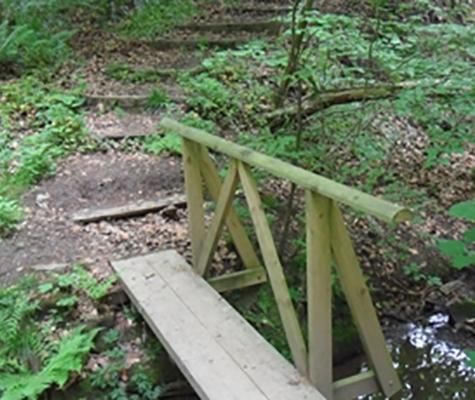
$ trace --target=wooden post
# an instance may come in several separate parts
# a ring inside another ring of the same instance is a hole
[[[333,253],[335,258],[341,284],[365,350],[384,394],[389,398],[401,389],[401,384],[392,364],[391,358],[387,348],[380,324],[360,267],[353,246],[338,205],[334,201],[331,210],[331,241]]]
[[[184,138],[182,147],[183,155],[183,161],[185,180],[185,185],[188,207],[188,216],[191,241],[193,263],[193,267],[197,268],[198,262],[205,234],[205,222],[203,205],[204,203],[202,185],[202,180],[199,163],[200,158],[198,145]]]
[[[333,400],[333,382],[332,331],[332,303],[331,256],[330,233],[331,200],[310,191],[306,191],[306,220],[307,242],[307,286],[309,369],[309,377],[311,381],[328,400]]]
[[[296,367],[303,375],[307,375],[307,351],[302,333],[292,300],[291,300],[282,266],[280,262],[269,225],[261,203],[257,188],[248,168],[243,163],[239,162],[239,174],[244,190],[245,196],[249,206],[253,222],[255,227],[258,240],[270,281],[276,300],[286,335]]]
[[[238,181],[237,167],[235,161],[231,161],[230,169],[227,177],[223,185],[218,199],[214,217],[203,245],[199,259],[196,268],[198,273],[203,276],[205,275],[210,264],[218,242],[219,238],[221,234],[225,218],[231,206]]]
[[[261,267],[261,263],[245,230],[233,208],[231,206],[226,219],[226,224],[233,239],[237,251],[241,258],[245,267],[249,269],[259,268]],[[201,156],[201,170],[205,183],[212,198],[216,201],[218,200],[222,185],[218,173],[217,169],[208,152],[204,146],[200,146]]]

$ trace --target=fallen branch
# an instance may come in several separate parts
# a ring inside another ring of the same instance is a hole
[[[335,105],[345,104],[355,102],[387,98],[392,96],[402,90],[417,87],[421,82],[410,82],[388,85],[382,85],[367,87],[359,87],[337,91],[321,93],[316,97],[305,100],[302,109],[303,116],[308,116],[317,112]],[[281,108],[266,114],[263,116],[270,122],[271,126],[276,126],[281,121],[283,117],[292,116],[296,115],[300,111],[297,105]]]

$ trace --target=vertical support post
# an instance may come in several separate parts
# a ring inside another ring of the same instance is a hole
[[[306,225],[307,247],[307,288],[309,365],[309,377],[311,381],[328,400],[333,400],[333,377],[332,336],[332,306],[331,253],[330,232],[331,200],[322,195],[306,190]]]
[[[341,212],[336,202],[332,202],[331,217],[331,243],[340,281],[366,353],[385,396],[390,397],[397,393],[401,388],[401,383],[393,367],[391,358],[387,348],[380,324],[367,287],[349,235],[346,228]]]
[[[185,179],[185,186],[188,208],[188,217],[192,251],[193,267],[197,268],[200,254],[205,234],[205,222],[203,205],[204,205],[202,181],[199,162],[200,158],[198,145],[186,139],[183,139],[182,151],[183,153],[183,164]]]
[[[239,174],[256,232],[261,251],[282,321],[286,335],[296,367],[303,375],[307,375],[307,353],[305,343],[297,316],[289,292],[285,277],[272,236],[272,234],[266,218],[255,182],[247,166],[240,162],[238,163]]]

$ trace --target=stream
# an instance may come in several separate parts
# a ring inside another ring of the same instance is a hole
[[[467,365],[468,358],[464,352],[464,348],[451,341],[445,340],[446,333],[450,333],[449,316],[442,314],[435,314],[429,317],[425,325],[418,325],[411,323],[397,327],[392,334],[393,339],[391,343],[393,360],[404,387],[402,393],[395,399],[406,400],[424,400],[475,399],[475,370]],[[384,399],[382,395],[365,396],[364,398],[369,400]],[[368,366],[363,366],[364,371]]]

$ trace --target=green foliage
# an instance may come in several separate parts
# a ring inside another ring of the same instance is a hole
[[[453,267],[457,269],[462,269],[475,265],[475,250],[473,247],[475,243],[475,228],[472,227],[464,233],[462,239],[458,240],[438,240],[437,245],[441,253],[450,258]],[[455,217],[464,219],[471,222],[475,222],[475,200],[471,200],[463,202],[453,205],[449,210],[449,215]]]
[[[134,371],[130,378],[129,384],[127,385],[121,381],[121,374],[125,367],[125,354],[119,346],[113,349],[105,352],[109,362],[91,374],[91,380],[92,386],[99,389],[105,393],[103,399],[108,400],[155,400],[159,398],[163,391],[161,387],[155,383],[152,379],[144,370],[140,369]]]
[[[52,337],[53,327],[50,321],[45,320],[43,315],[38,315],[39,305],[34,296],[36,283],[32,279],[28,279],[15,286],[0,291],[0,323],[3,327],[0,331],[0,393],[3,400],[21,400],[27,398],[36,398],[47,389],[53,385],[63,386],[68,380],[71,372],[80,372],[83,365],[84,358],[94,346],[93,342],[98,330],[87,331],[84,327],[78,327],[63,335],[59,339]]]
[[[147,104],[149,108],[160,108],[168,104],[170,101],[169,97],[165,91],[161,89],[155,89],[150,93]]]
[[[430,286],[439,286],[443,283],[440,278],[434,275],[428,275],[424,274],[420,265],[416,263],[411,263],[408,265],[404,266],[403,270],[404,274],[412,279],[417,282],[423,281],[427,282]]]
[[[159,155],[165,153],[178,155],[181,154],[181,141],[180,137],[174,134],[168,133],[162,136],[151,136],[147,137],[144,141],[143,147],[145,151],[154,154]]]
[[[145,38],[152,39],[168,31],[178,24],[185,22],[187,19],[198,11],[195,3],[191,0],[173,1],[175,0],[153,0],[145,2],[142,6],[138,8],[125,20],[120,23],[119,28],[120,33],[128,37],[137,38]]]
[[[5,231],[12,228],[12,222],[19,219],[18,207],[14,207],[16,199],[25,188],[40,181],[44,177],[52,174],[55,170],[55,163],[57,158],[79,149],[90,149],[93,142],[87,137],[79,110],[83,102],[83,98],[75,93],[63,93],[42,84],[37,79],[29,78],[2,85],[2,95],[5,101],[0,103],[0,124],[5,130],[0,133],[0,184],[1,207],[0,232]],[[28,135],[22,134],[26,130],[32,133]]]
[[[475,368],[475,350],[466,350],[465,353],[468,359],[466,362],[467,365],[472,368]]]
[[[17,201],[6,198],[4,196],[0,196],[0,235],[4,234],[14,228],[17,223],[21,221],[23,215],[22,210]]]

